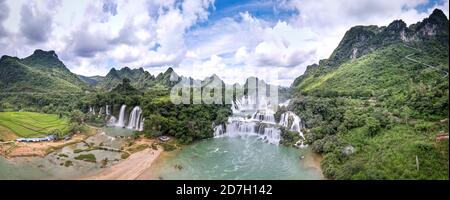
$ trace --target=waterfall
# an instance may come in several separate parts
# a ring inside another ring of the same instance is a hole
[[[235,101],[231,101],[232,106],[231,107],[232,112],[233,114],[237,114],[240,113],[238,105],[236,105]]]
[[[130,114],[128,125],[127,127],[128,129],[139,130],[140,126],[140,124],[142,117],[142,111],[140,107],[139,106],[135,106],[137,107],[134,107]]]
[[[304,136],[301,130],[301,120],[299,116],[298,116],[294,113],[290,111],[286,111],[288,112],[282,114],[280,120],[280,125],[288,129],[288,130],[298,132],[303,139],[304,139]]]
[[[116,124],[115,125],[115,126],[120,127],[125,127],[125,113],[126,105],[122,105],[120,111],[118,120]]]
[[[106,105],[105,111],[108,119],[108,115],[110,117],[109,118],[107,122],[107,126],[113,126],[134,130],[139,131],[143,131],[144,129],[144,122],[143,113],[142,109],[138,106],[135,106],[130,113],[127,121],[125,117],[126,107],[126,105],[122,105],[120,111],[118,118],[112,115],[111,109],[111,105]]]
[[[243,111],[249,111],[257,109],[256,104],[256,98],[253,96],[243,96],[240,100],[236,99],[232,108],[233,109],[234,109],[239,113]]]
[[[105,109],[106,113],[107,116],[111,115],[110,108],[109,104],[108,106],[107,104]]]
[[[252,117],[253,120],[260,121],[263,123],[277,124],[275,122],[274,112],[270,110],[266,110],[264,111],[258,111],[253,114]]]
[[[289,103],[290,103],[290,99],[284,102],[279,104],[279,107],[288,107]]]
[[[284,127],[288,129],[290,131],[298,132],[301,139],[295,143],[295,146],[302,148],[306,147],[308,145],[304,145],[304,142],[305,138],[303,133],[301,130],[301,118],[294,113],[290,111],[288,111],[282,114],[280,120],[279,125]]]
[[[233,112],[233,116],[228,118],[228,122],[224,125],[219,125],[214,128],[214,138],[225,137],[257,137],[263,141],[272,144],[279,144],[280,139],[281,141],[280,130],[276,126],[274,115],[274,112],[269,108],[269,104],[265,99],[257,101],[254,96],[243,96],[240,100],[238,99],[232,102],[231,108]],[[248,116],[242,116],[242,113],[249,112],[249,111],[253,113],[250,117]]]
[[[117,122],[116,123],[117,119],[113,116],[111,116],[107,123],[108,126],[115,126]]]
[[[272,144],[278,144],[281,139],[280,130],[274,127],[267,127],[265,128],[264,129],[263,140],[265,140]]]
[[[137,130],[142,131],[144,130],[144,124],[145,118],[142,117],[142,120],[140,122],[139,129]]]
[[[215,127],[214,130],[214,137],[219,137],[219,136],[224,134],[223,125],[219,125]]]
[[[102,108],[101,106],[98,114],[98,117],[100,117],[104,112],[103,108],[104,110],[103,106]]]
[[[289,111],[281,115],[281,119],[277,125],[274,117],[275,113],[271,108],[270,102],[269,102],[263,97],[257,101],[255,97],[248,97],[244,96],[239,100],[231,101],[231,108],[233,112],[233,116],[229,117],[226,124],[219,125],[214,128],[214,138],[225,137],[242,137],[255,136],[259,137],[262,141],[273,144],[279,144],[281,137],[281,130],[276,126],[278,125],[287,128],[288,130],[298,132],[301,139],[294,144],[301,148],[307,147],[303,144],[305,139],[301,129],[301,118],[294,113]],[[242,115],[243,112],[253,111],[253,115],[249,116]],[[289,99],[288,101],[279,105],[287,106],[289,103]]]

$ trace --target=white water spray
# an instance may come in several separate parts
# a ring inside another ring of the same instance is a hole
[[[126,105],[122,105],[119,114],[118,118],[112,115],[111,108],[111,106],[107,105],[105,110],[107,116],[110,116],[107,122],[107,126],[112,126],[124,128],[133,130],[142,131],[144,130],[144,125],[143,110],[138,106],[134,107],[130,113],[127,121],[125,116],[126,110]]]
[[[142,117],[142,111],[140,107],[139,106],[135,106],[137,107],[134,107],[130,114],[129,120],[127,128],[129,129],[138,130],[140,129],[140,125]]]
[[[214,137],[244,137],[255,136],[259,137],[262,141],[273,144],[278,144],[281,139],[280,130],[275,127],[276,123],[275,124],[274,112],[270,109],[268,104],[265,100],[263,101],[256,101],[256,98],[251,96],[246,98],[245,96],[238,100],[232,102],[232,106],[233,116],[228,118],[228,123],[225,125],[219,125],[214,128]],[[250,117],[244,115],[247,112],[254,112]]]
[[[227,124],[223,125],[219,125],[214,128],[214,138],[223,137],[237,137],[258,136],[262,141],[274,144],[279,144],[281,137],[281,132],[277,125],[284,127],[291,131],[298,132],[301,138],[295,145],[301,148],[307,147],[303,144],[305,139],[301,129],[301,119],[294,112],[289,111],[281,115],[280,122],[277,124],[274,116],[275,112],[271,108],[271,104],[264,99],[266,98],[260,98],[258,102],[254,97],[244,97],[232,103],[231,108],[233,112],[233,116],[229,117]],[[250,116],[246,116],[245,112],[253,111],[254,113]],[[283,106],[288,106],[289,100],[285,103],[281,104]]]
[[[120,111],[118,120],[116,124],[115,125],[115,126],[120,127],[125,127],[125,113],[126,105],[122,105]]]
[[[281,116],[280,120],[279,125],[284,127],[288,129],[289,131],[293,131],[299,133],[299,137],[303,138],[296,142],[295,146],[302,148],[306,147],[308,145],[304,145],[304,142],[305,138],[303,133],[301,130],[302,127],[301,122],[301,118],[294,113],[290,111],[284,112]]]
[[[106,105],[106,110],[105,108],[106,114],[107,116],[111,115],[110,106],[111,105]]]

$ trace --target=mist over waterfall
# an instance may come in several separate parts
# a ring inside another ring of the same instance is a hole
[[[227,123],[219,125],[214,128],[214,138],[225,137],[242,137],[255,136],[259,137],[262,141],[273,144],[279,144],[281,137],[281,131],[278,126],[286,127],[285,128],[290,131],[298,132],[301,138],[295,145],[299,147],[306,147],[303,143],[305,138],[301,130],[301,118],[294,113],[290,111],[282,114],[279,123],[276,122],[275,117],[275,113],[271,104],[263,98],[257,100],[253,97],[247,97],[245,96],[240,99],[232,102],[231,108],[233,112],[233,116],[229,117]]]

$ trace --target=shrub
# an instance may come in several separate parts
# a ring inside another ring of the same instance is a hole
[[[76,149],[72,151],[74,152],[72,153],[80,153],[84,151],[85,150],[80,149]]]
[[[414,127],[415,130],[421,132],[425,132],[427,133],[431,131],[433,127],[433,124],[429,122],[419,122],[421,123],[417,123]]]
[[[68,157],[68,155],[62,153],[57,156],[61,157]]]
[[[281,137],[282,139],[280,143],[284,145],[289,146],[294,145],[300,138],[299,133],[291,131],[285,130],[284,127],[281,131]]]
[[[105,168],[107,165],[109,161],[108,158],[104,158],[106,159],[101,160],[101,168]]]
[[[372,117],[368,117],[367,119],[366,117],[366,124],[365,126],[367,130],[368,135],[371,136],[375,136],[380,131],[381,127],[379,120],[376,119]]]
[[[164,151],[169,151],[167,152],[172,151],[176,149],[176,147],[170,144],[166,143],[161,143],[162,148],[163,146]]]
[[[83,160],[81,161],[96,163],[96,159],[95,155],[91,154],[84,154],[80,155],[74,158],[77,160]]]
[[[67,167],[69,167],[73,165],[73,162],[69,160],[68,160],[64,162],[64,166]]]
[[[121,158],[122,159],[126,159],[131,155],[128,153],[122,153]]]
[[[82,125],[80,125],[76,123],[71,123],[69,126],[69,131],[67,132],[72,133],[84,132],[86,131],[86,127]]]

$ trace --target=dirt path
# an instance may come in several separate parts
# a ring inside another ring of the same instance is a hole
[[[412,58],[409,58],[412,56],[416,54],[417,53],[411,53],[413,54],[409,54],[405,56],[405,59],[428,67],[431,68],[435,69],[435,70],[443,72],[446,75],[443,77],[447,77],[448,76],[448,72],[444,70],[440,69],[442,68],[437,67],[424,63],[423,63]],[[421,52],[421,50],[407,45],[404,45],[405,47],[415,50],[419,52]]]
[[[2,150],[4,148],[0,146],[0,154],[8,158],[19,157],[32,157],[36,156],[43,157],[54,150],[62,148],[65,146],[81,142],[87,138],[87,136],[82,134],[75,134],[70,140],[66,140],[56,141],[29,143],[25,142],[13,142],[14,146],[6,151],[6,149]],[[5,144],[5,148],[7,147]]]
[[[148,169],[152,166],[153,163],[156,159],[161,154],[162,150],[160,147],[158,150],[152,150],[150,147],[144,150],[133,154],[125,160],[121,161],[121,162],[106,169],[94,175],[85,177],[80,179],[91,180],[132,180],[136,179]]]

